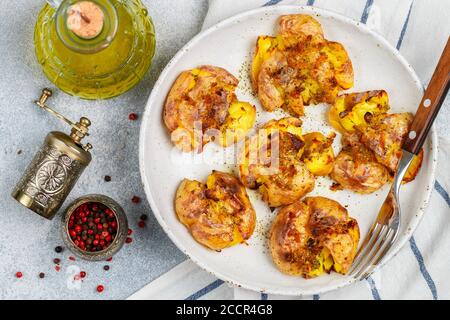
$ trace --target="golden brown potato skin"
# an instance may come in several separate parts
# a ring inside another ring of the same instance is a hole
[[[384,165],[388,170],[391,176],[395,174],[397,167],[402,155],[401,147],[409,131],[413,118],[412,113],[398,113],[394,114],[383,114],[376,117],[366,126],[357,128],[361,133],[361,141],[368,148],[373,151],[378,162]],[[418,155],[414,157],[403,180],[405,182],[413,181],[420,170],[423,159],[423,148]]]
[[[391,172],[395,172],[402,153],[401,146],[408,132],[413,119],[412,113],[399,113],[397,114],[385,114],[378,117],[367,126],[360,129],[361,133],[361,141],[376,154],[377,160],[388,168]]]
[[[256,220],[256,214],[246,192],[245,188],[239,180],[232,174],[217,171],[213,171],[211,175],[208,176],[206,184],[196,181],[185,179],[182,181],[176,193],[175,204],[175,210],[178,218],[189,230],[196,241],[211,249],[219,251],[225,248],[244,242],[250,238],[254,231]]]
[[[334,200],[322,197],[307,197],[302,201],[298,201],[280,209],[271,227],[269,245],[274,263],[282,272],[291,275],[297,275],[307,278],[315,277],[332,270],[344,274],[348,271],[354,258],[359,240],[359,228],[356,220],[348,216],[347,210]]]
[[[254,88],[265,110],[272,111],[281,107],[294,116],[300,116],[304,114],[304,105],[324,103],[333,103],[339,91],[353,86],[353,69],[351,61],[343,46],[339,43],[326,40],[319,22],[309,15],[296,14],[292,15],[281,16],[279,22],[279,33],[277,37],[262,36],[258,37],[255,53],[252,65],[251,77]]]
[[[304,148],[304,143],[301,131],[302,122],[299,118],[288,117],[278,120],[272,120],[266,123],[262,128],[258,130],[257,134],[247,139],[241,155],[239,168],[240,172],[240,179],[247,188],[256,189],[261,193],[263,200],[267,202],[270,207],[277,207],[292,203],[314,189],[315,179],[301,160],[302,153]],[[275,153],[271,153],[273,148]]]
[[[170,133],[172,142],[180,149],[186,152],[194,150],[201,152],[204,145],[215,138],[224,146],[243,138],[248,130],[253,126],[256,114],[255,107],[245,102],[239,102],[234,92],[238,84],[238,80],[225,69],[214,66],[205,65],[181,73],[173,85],[167,97],[164,107],[163,116],[164,122]],[[222,139],[221,134],[230,126],[236,131],[241,127],[242,131],[236,134],[236,139]],[[239,110],[245,111],[235,118],[230,114],[230,110]],[[241,120],[246,117],[245,121]],[[232,108],[237,106],[240,108]]]
[[[330,177],[339,184],[340,188],[351,190],[358,193],[367,194],[371,193],[379,189],[388,181],[389,175],[387,170],[382,164],[378,163],[376,158],[372,151],[368,149],[360,142],[358,132],[351,134],[344,134],[342,140],[343,148],[336,158],[333,167]]]
[[[373,90],[364,92],[348,93],[342,94],[338,96],[333,106],[330,107],[328,114],[328,118],[331,125],[337,130],[342,133],[349,132],[354,132],[358,127],[362,128],[368,125],[373,118],[385,113],[389,110],[389,101],[387,92],[384,90]]]
[[[342,133],[343,149],[336,159],[333,170],[330,177],[339,183],[341,187],[361,193],[370,193],[382,187],[384,183],[394,175],[402,154],[401,147],[411,125],[413,117],[411,113],[402,113],[388,114],[389,106],[389,100],[387,92],[383,90],[370,91],[344,94],[340,95],[329,111],[328,118],[333,127]],[[414,180],[421,166],[423,159],[423,150],[417,155],[408,169],[403,181],[408,182]],[[387,170],[387,174],[381,169],[380,164]]]
[[[324,34],[321,26],[319,22],[310,15],[298,14],[290,14],[288,15],[284,15],[279,18],[279,33],[283,38],[290,39],[294,41],[291,45],[295,45],[301,41],[305,41],[309,38],[314,38],[315,41],[324,41]]]

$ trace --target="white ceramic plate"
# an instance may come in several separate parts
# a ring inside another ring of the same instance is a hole
[[[186,178],[204,181],[213,169],[231,172],[236,170],[233,165],[224,165],[223,160],[232,157],[234,148],[223,149],[212,143],[208,144],[204,152],[199,156],[183,154],[174,148],[162,120],[163,105],[167,94],[176,77],[184,70],[205,64],[217,65],[223,67],[238,77],[240,82],[237,92],[238,99],[256,104],[258,111],[256,127],[269,119],[283,117],[283,112],[270,113],[264,112],[256,98],[251,95],[248,71],[257,35],[271,35],[275,33],[277,19],[281,14],[300,13],[311,14],[319,20],[328,39],[342,43],[350,55],[355,72],[355,86],[350,91],[386,89],[390,96],[391,112],[415,112],[422,95],[422,87],[418,78],[410,66],[388,42],[362,24],[332,12],[310,7],[292,6],[273,6],[250,11],[225,20],[198,35],[180,50],[165,68],[154,87],[146,108],[140,134],[140,168],[146,194],[155,215],[162,227],[176,245],[199,266],[230,283],[261,292],[290,295],[314,294],[321,293],[350,284],[353,280],[349,277],[333,273],[309,280],[282,274],[274,265],[268,252],[265,234],[269,227],[274,215],[253,190],[248,192],[257,213],[257,225],[255,233],[246,245],[238,245],[218,253],[207,249],[196,242],[185,227],[178,221],[174,211],[174,196],[181,179]],[[421,171],[414,182],[403,186],[401,194],[402,224],[398,240],[384,261],[389,260],[405,243],[412,234],[421,218],[430,196],[434,179],[437,154],[436,135],[434,131],[425,146],[425,156]],[[388,191],[388,186],[371,195],[362,196],[348,191],[330,192],[331,181],[327,178],[319,178],[315,190],[309,195],[321,195],[334,199],[348,207],[349,214],[358,220],[362,239],[365,235]],[[302,119],[304,132],[319,131],[326,133],[332,130],[325,121],[326,105],[306,107],[307,114]],[[339,136],[334,147],[339,150]]]

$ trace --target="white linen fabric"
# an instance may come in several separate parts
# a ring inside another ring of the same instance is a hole
[[[437,177],[429,206],[422,221],[413,236],[394,258],[368,279],[344,288],[320,295],[297,297],[276,296],[232,287],[196,266],[193,262],[187,260],[154,281],[129,298],[132,299],[364,299],[450,299],[450,281],[447,274],[450,269],[450,200],[448,192],[450,188],[450,131],[447,123],[450,111],[448,98],[437,120],[437,126],[439,138],[439,156]],[[210,0],[208,13],[205,19],[203,27],[205,29],[222,20],[238,13],[258,7],[272,5],[311,5],[340,13],[363,23],[382,35],[406,57],[421,79],[425,87],[429,81],[442,51],[450,34],[450,1],[432,0],[272,0]]]

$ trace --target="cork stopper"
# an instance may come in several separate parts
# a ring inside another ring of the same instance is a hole
[[[68,29],[72,31],[76,35],[81,38],[86,39],[90,39],[94,38],[100,34],[103,28],[104,22],[104,14],[102,10],[98,5],[91,1],[80,1],[70,6],[67,11],[67,25]]]

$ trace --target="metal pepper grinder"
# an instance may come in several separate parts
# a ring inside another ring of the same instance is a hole
[[[38,106],[70,125],[72,129],[69,136],[62,132],[53,131],[48,134],[43,144],[25,171],[22,177],[13,190],[12,195],[16,200],[26,207],[40,215],[48,219],[52,219],[61,206],[85,168],[91,162],[91,155],[89,151],[92,147],[90,143],[84,145],[80,142],[84,137],[88,135],[88,128],[91,123],[89,119],[85,117],[81,117],[78,123],[74,123],[50,108],[45,104],[48,98],[52,96],[52,91],[48,89],[44,89],[39,100],[35,102]]]

